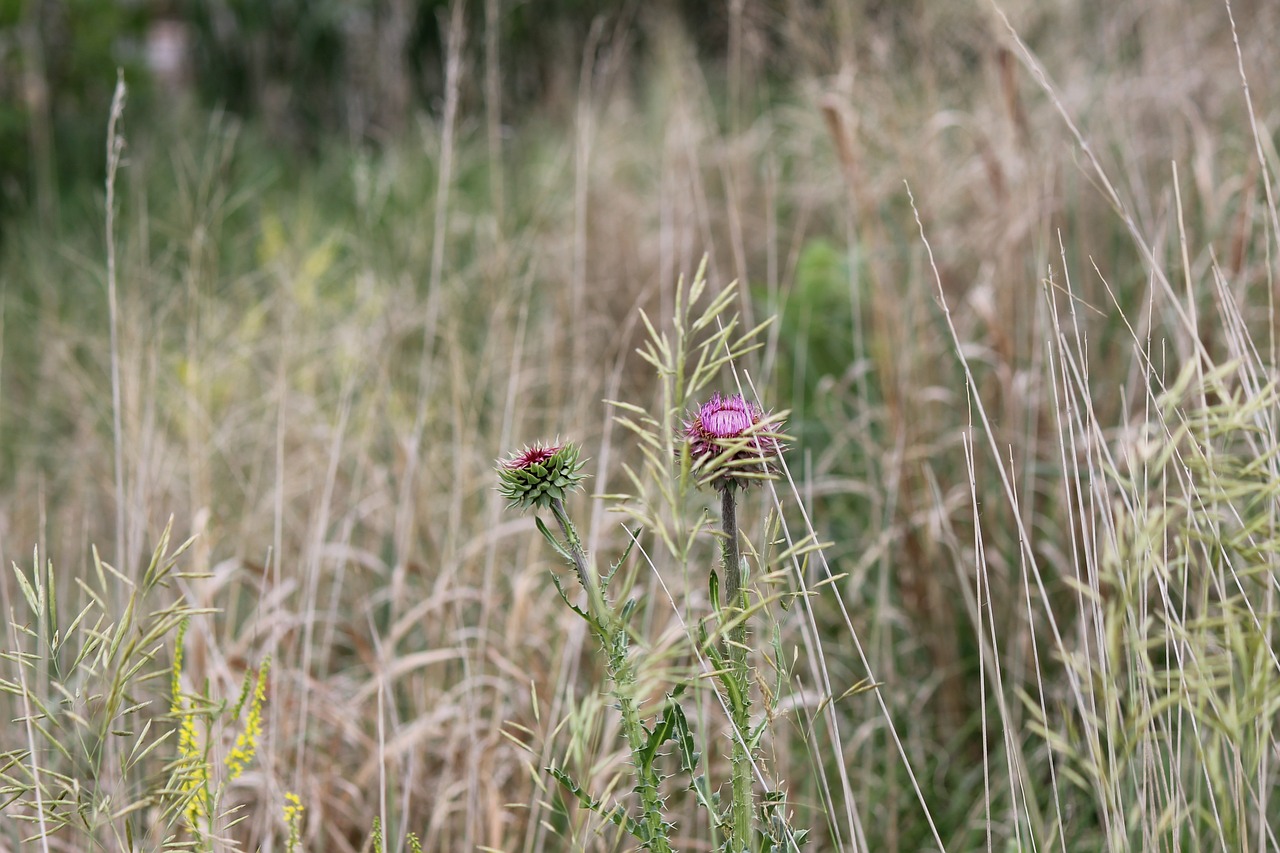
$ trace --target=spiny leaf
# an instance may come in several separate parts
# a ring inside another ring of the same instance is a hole
[[[553,766],[545,769],[554,778],[586,808],[602,817],[625,831],[643,843],[648,841],[648,834],[644,827],[625,813],[621,805],[605,812],[603,804],[586,793],[577,782],[564,771]]]
[[[662,716],[654,729],[650,732],[645,744],[639,754],[642,764],[642,772],[650,769],[659,748],[665,743],[675,737],[676,714],[683,718],[683,713],[673,696],[669,696]]]
[[[607,589],[611,580],[618,570],[628,558],[637,541],[641,528],[637,527],[636,529],[627,531],[628,535],[628,543],[624,551],[617,561],[612,564],[610,570],[602,579],[602,588]]]
[[[554,550],[571,566],[575,565],[573,558],[566,548],[562,545],[545,524],[540,517],[535,517],[535,523],[537,528]]]
[[[594,628],[598,628],[596,621],[586,612],[571,602],[558,576],[551,574],[552,582],[560,596],[566,605]]]

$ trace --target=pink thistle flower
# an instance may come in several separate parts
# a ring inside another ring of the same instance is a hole
[[[775,458],[785,449],[776,430],[781,424],[755,404],[739,394],[725,397],[716,392],[684,425],[683,436],[701,483],[715,482],[719,487],[748,484],[750,479],[761,479],[776,473]]]

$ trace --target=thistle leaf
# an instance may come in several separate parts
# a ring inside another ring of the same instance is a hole
[[[576,605],[571,602],[558,576],[551,574],[552,581],[560,596],[567,606],[594,628],[598,630],[598,624],[590,615]]]
[[[569,552],[544,523],[541,518],[535,516],[535,523],[539,531],[556,552],[572,567],[574,564],[574,560]]]
[[[648,834],[642,825],[626,814],[621,805],[606,811],[602,803],[592,797],[582,789],[580,785],[562,769],[553,766],[545,769],[554,778],[571,794],[577,799],[580,805],[598,814],[639,840],[643,843],[648,841]]]

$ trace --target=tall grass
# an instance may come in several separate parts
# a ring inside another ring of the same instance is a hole
[[[792,412],[787,473],[739,507],[754,592],[771,603],[752,625],[758,720],[771,708],[759,778],[785,786],[787,820],[812,830],[807,849],[1273,849],[1277,844],[1277,496],[1274,290],[1278,244],[1274,96],[1280,11],[1273,3],[1142,3],[1004,3],[1011,29],[985,5],[913,3],[873,12],[796,4],[784,21],[754,2],[733,4],[732,60],[725,71],[696,62],[681,33],[657,12],[638,17],[662,49],[634,66],[627,29],[601,25],[572,112],[503,125],[503,111],[462,84],[478,74],[478,20],[459,17],[450,30],[454,99],[380,152],[321,141],[315,161],[295,163],[229,115],[193,116],[148,128],[125,113],[114,217],[118,338],[111,346],[101,197],[70,198],[56,233],[18,226],[6,237],[0,399],[0,556],[19,567],[0,583],[6,631],[0,743],[0,849],[128,849],[141,841],[233,849],[371,850],[375,816],[384,849],[477,850],[627,849],[628,839],[563,792],[544,768],[563,767],[592,795],[618,799],[627,756],[584,625],[561,605],[531,520],[507,516],[492,481],[492,460],[517,444],[560,434],[586,449],[594,492],[573,509],[589,554],[621,554],[630,538],[608,495],[627,492],[640,527],[631,627],[655,663],[639,680],[656,704],[671,678],[698,684],[688,719],[700,733],[725,733],[725,713],[699,669],[689,628],[709,604],[704,568],[716,565],[715,495],[663,498],[638,441],[606,399],[661,413],[680,407],[636,349],[675,326],[677,281],[707,255],[708,299],[738,279],[734,308],[748,328],[776,314],[762,348],[726,365],[715,381]],[[185,618],[182,694],[208,716],[209,767],[221,768],[242,727],[221,717],[265,658],[272,660],[256,755],[237,777],[215,777],[218,820],[208,832],[183,828],[180,726],[168,673]],[[708,849],[712,831],[690,791],[667,791],[674,849]],[[164,543],[168,518],[190,546],[153,586],[141,558]],[[54,649],[73,634],[92,652],[117,633],[143,666]],[[66,743],[60,732],[92,730],[111,748]],[[698,528],[682,561],[667,547]],[[713,754],[708,776],[729,778]]]

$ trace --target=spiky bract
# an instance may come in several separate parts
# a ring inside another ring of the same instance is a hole
[[[562,445],[536,443],[499,462],[496,469],[499,479],[499,491],[508,501],[508,507],[524,509],[549,507],[553,500],[563,500],[568,493],[579,487],[585,476],[580,473],[585,462],[579,460],[579,448],[570,442]]]

